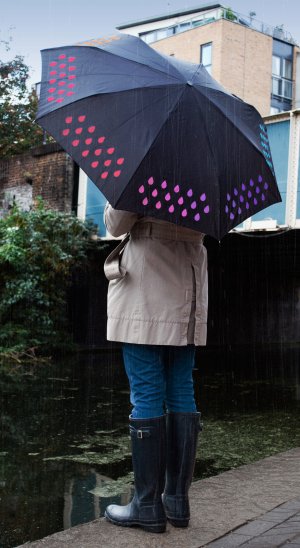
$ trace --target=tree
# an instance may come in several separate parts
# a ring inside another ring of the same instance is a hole
[[[38,99],[34,89],[28,90],[27,85],[29,74],[29,67],[26,65],[22,56],[16,55],[12,60],[4,61],[0,60],[0,157],[7,157],[16,154],[20,154],[33,147],[42,144],[43,140],[43,130],[34,122],[37,109]],[[8,41],[0,40],[0,47],[9,51],[10,47]]]
[[[106,246],[95,238],[96,226],[82,221],[72,214],[59,212],[46,208],[42,200],[38,197],[34,209],[28,212],[22,211],[15,205],[8,215],[0,221],[0,364],[3,357],[5,361],[10,357],[18,359],[33,353],[51,352],[55,349],[71,349],[73,345],[68,316],[67,301],[67,291],[72,281],[72,268],[81,269],[83,273],[88,267],[88,252],[102,253]]]

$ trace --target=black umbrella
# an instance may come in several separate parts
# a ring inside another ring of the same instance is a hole
[[[187,63],[158,53],[138,38],[120,33],[114,36],[59,48],[42,50],[43,66],[40,100],[37,122],[54,137],[87,174],[114,207],[165,220],[197,230],[219,239],[245,219],[272,204],[281,201],[275,178],[266,127],[256,109],[228,92],[210,76],[203,66]]]

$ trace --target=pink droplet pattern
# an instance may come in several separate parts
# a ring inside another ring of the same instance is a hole
[[[98,177],[103,180],[114,180],[120,177],[122,172],[123,166],[125,162],[125,158],[117,153],[116,147],[109,143],[101,128],[99,130],[96,125],[91,123],[86,114],[75,115],[66,114],[64,119],[65,125],[61,130],[61,136],[66,139],[69,145],[79,152],[83,169],[92,171],[94,179]],[[144,191],[140,190],[141,195],[144,192]]]
[[[207,198],[205,193],[198,193],[192,188],[185,190],[181,184],[170,184],[167,180],[159,181],[152,176],[150,176],[147,181],[140,184],[138,188],[138,193],[140,197],[141,203],[144,207],[154,207],[158,210],[165,211],[171,215],[178,214],[183,218],[187,218],[197,223],[210,213],[210,206],[207,202]]]
[[[49,62],[49,71],[48,82],[50,86],[48,90],[47,102],[62,103],[75,94],[76,82],[76,65],[73,63],[77,60],[75,56],[70,56],[62,52],[57,58],[53,59]]]
[[[239,221],[240,216],[249,216],[250,207],[254,214],[256,210],[260,210],[262,204],[266,199],[266,195],[269,188],[269,184],[263,178],[260,173],[256,178],[254,177],[250,178],[249,181],[244,181],[239,185],[235,186],[230,193],[228,192],[226,196],[226,203],[224,209],[226,214],[231,221]]]

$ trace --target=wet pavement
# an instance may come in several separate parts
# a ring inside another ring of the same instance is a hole
[[[107,522],[103,518],[54,534],[35,542],[22,544],[22,546],[33,548],[57,548],[70,545],[74,548],[94,548],[98,547],[113,548],[131,547],[137,545],[145,547],[170,548],[198,548],[206,546],[210,548],[225,548],[241,546],[263,548],[288,547],[295,548],[300,545],[300,475],[299,471],[300,457],[300,448],[296,448],[261,460],[193,483],[190,491],[191,501],[191,520],[189,528],[180,530],[168,525],[166,533],[158,536],[138,529],[117,527]]]
[[[231,548],[243,546],[246,548],[256,548],[279,547],[286,548],[290,546],[292,548],[300,547],[300,497],[281,505],[266,513],[261,517],[246,524],[221,538],[206,545],[208,548]]]

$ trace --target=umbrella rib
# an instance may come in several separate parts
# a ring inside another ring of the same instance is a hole
[[[203,127],[204,127],[207,138],[207,142],[208,142],[212,157],[214,158],[214,165],[218,166],[217,158],[216,158],[211,141],[210,137],[205,121],[202,110],[200,105],[199,111],[201,112],[203,123]],[[216,190],[218,194],[218,208],[220,205],[220,190],[217,186]],[[216,177],[218,181],[219,175],[219,169],[216,169]],[[194,93],[196,97],[196,99],[199,103],[199,98],[197,94],[196,95],[196,91],[194,88]],[[220,232],[220,221],[221,219],[219,217],[219,234]]]
[[[261,154],[264,159],[265,159],[264,155],[260,149],[252,140],[247,137],[246,136],[240,128],[234,124],[230,117],[227,117],[228,122],[244,137],[242,138],[248,139],[251,144],[255,149],[255,150]],[[219,112],[224,115],[224,113],[220,107],[209,97],[208,99]],[[200,84],[196,84],[196,88],[200,87],[205,89],[205,87]],[[255,111],[254,107],[252,107]]]
[[[154,144],[158,138],[163,128],[171,113],[177,106],[181,98],[185,91],[185,86],[184,86],[181,94],[179,94],[177,98],[175,100],[172,106],[169,110],[160,127],[158,131],[157,132],[155,139],[153,139],[149,147],[143,156],[142,160],[140,162],[136,168],[133,174],[131,175],[130,180],[131,181],[135,174],[138,170],[146,155]],[[117,202],[119,202],[123,195],[127,187],[123,189],[123,190],[119,196]]]

